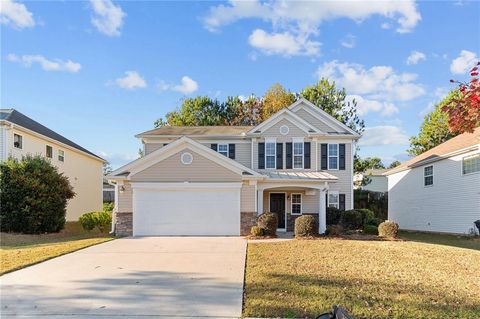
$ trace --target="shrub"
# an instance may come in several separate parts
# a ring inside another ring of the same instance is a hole
[[[112,219],[111,214],[107,212],[91,212],[83,214],[81,217],[80,215],[79,221],[85,231],[90,231],[96,228],[102,233],[107,231],[111,225]]]
[[[365,234],[378,235],[378,227],[374,225],[372,225],[366,224],[368,225],[364,225],[363,232]]]
[[[345,229],[354,230],[355,230],[363,228],[363,220],[362,213],[356,210],[350,210],[342,212],[341,217],[341,224]]]
[[[254,226],[252,227],[251,228],[251,235],[256,236],[263,236],[263,229],[258,226]]]
[[[257,226],[261,228],[263,231],[264,235],[269,236],[276,236],[276,231],[278,224],[278,219],[277,214],[269,212],[265,212],[259,216],[257,222]]]
[[[314,216],[310,215],[303,215],[295,219],[295,227],[294,229],[296,238],[297,237],[309,237],[318,235],[318,223]]]
[[[110,203],[103,203],[103,211],[108,213],[112,213],[113,212],[114,204],[113,202],[108,202]]]
[[[333,207],[327,207],[326,210],[326,224],[329,225],[335,225],[339,224],[341,216],[342,211],[337,208]]]
[[[371,210],[363,208],[364,209],[354,209],[357,211],[361,213],[362,217],[363,225],[368,224],[369,224],[369,221],[373,220],[375,217],[374,213]]]
[[[385,237],[396,238],[398,234],[399,226],[397,223],[390,221],[387,220],[379,225],[378,228],[378,232],[380,236]]]
[[[340,225],[331,225],[327,226],[325,234],[331,236],[340,236],[344,231],[343,227]]]
[[[47,160],[40,156],[25,156],[21,161],[11,158],[0,164],[0,201],[1,205],[0,216],[1,231],[10,232],[32,233],[57,232],[64,228],[67,200],[73,198],[75,194],[68,178],[61,173]]]

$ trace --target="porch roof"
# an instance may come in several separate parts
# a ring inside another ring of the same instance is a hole
[[[269,172],[263,173],[267,176],[267,180],[284,180],[315,181],[335,181],[339,178],[328,173],[323,171],[309,172],[294,172],[276,171],[274,172]]]

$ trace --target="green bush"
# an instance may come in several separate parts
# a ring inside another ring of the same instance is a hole
[[[276,236],[276,232],[278,224],[278,219],[277,214],[269,212],[265,212],[259,216],[257,222],[257,226],[261,228],[263,231],[265,236],[272,236],[272,237]]]
[[[378,227],[374,225],[372,225],[366,224],[368,225],[364,225],[363,232],[365,234],[378,235]]]
[[[341,213],[341,219],[340,223],[345,229],[352,230],[362,229],[364,224],[363,220],[363,216],[362,213],[356,210],[348,210]]]
[[[326,224],[329,225],[335,225],[339,224],[341,216],[341,213],[344,211],[337,209],[339,208],[331,207],[327,207],[326,210]]]
[[[354,209],[357,211],[361,213],[362,217],[363,225],[369,224],[369,221],[373,220],[375,217],[374,213],[371,210],[363,208],[364,209]]]
[[[68,178],[61,173],[47,160],[40,156],[27,156],[20,160],[11,158],[0,164],[0,224],[1,231],[8,232],[34,233],[57,232],[64,228],[65,221],[67,201],[75,196],[73,189],[69,182]]]
[[[113,212],[114,204],[115,203],[110,202],[108,203],[103,203],[103,211],[108,213],[112,213]]]
[[[295,234],[295,237],[308,237],[317,236],[318,234],[318,222],[314,216],[310,215],[303,215],[295,219],[295,226],[294,230]]]
[[[252,227],[251,228],[251,235],[256,236],[263,236],[263,229],[258,226],[254,226]]]
[[[377,227],[385,220],[383,220],[379,218],[374,218],[366,221],[366,225],[372,225],[376,227]]]
[[[326,229],[326,230],[325,234],[331,236],[340,236],[344,231],[343,227],[340,225],[328,225]]]
[[[396,238],[398,235],[399,226],[397,223],[390,221],[387,220],[378,226],[378,230],[379,236],[392,238]]]
[[[81,217],[80,215],[79,221],[85,231],[90,231],[96,228],[102,233],[104,233],[110,228],[112,220],[111,214],[107,212],[91,212],[83,214]]]

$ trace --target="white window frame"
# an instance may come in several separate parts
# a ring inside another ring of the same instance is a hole
[[[60,149],[57,152],[57,157],[58,161],[63,162],[65,162],[65,151]],[[62,152],[62,156],[61,154]]]
[[[467,175],[476,174],[480,173],[480,169],[479,171],[475,171],[467,173],[465,173],[464,168],[465,160],[466,160],[477,157],[480,158],[480,153],[476,153],[478,154],[475,154],[463,157],[462,160],[462,175],[466,176]]]
[[[434,169],[433,165],[423,166],[423,181],[424,187],[432,187],[434,184]],[[432,177],[432,184],[426,184],[426,178],[428,177]],[[431,167],[432,169],[432,173],[427,175],[426,173],[426,169],[428,168]]]
[[[339,170],[339,144],[337,143],[328,143],[327,146],[327,166],[328,170]],[[331,156],[330,153],[330,145],[336,145],[337,153],[337,155],[335,156]],[[330,158],[336,157],[336,168],[331,168],[330,165]]]
[[[302,215],[303,213],[303,197],[301,193],[291,193],[290,199],[291,203],[291,211],[290,209],[291,215]],[[296,205],[300,205],[300,213],[293,213],[293,206]],[[293,200],[293,196],[295,195],[299,195],[300,197],[300,203],[294,203]]]
[[[14,133],[13,138],[13,144],[14,148],[22,150],[23,148],[23,135],[16,133]],[[19,147],[15,146],[15,136],[21,137],[20,138],[20,145]]]
[[[45,149],[45,157],[48,158],[52,159],[53,157],[53,146],[46,144]],[[47,150],[49,146],[51,150],[51,156],[48,156],[48,154]]]
[[[276,169],[277,165],[276,158],[277,149],[276,148],[276,140],[274,139],[266,139],[265,142],[265,160],[264,158],[265,163],[264,165],[265,169]],[[274,146],[274,155],[273,153],[274,161],[274,167],[268,167],[267,165],[268,161],[267,160],[268,156],[273,156],[271,155],[267,155],[267,144],[273,144]]]
[[[218,144],[217,145],[217,152],[227,157],[229,157],[229,144],[225,143],[220,143]],[[226,146],[226,152],[224,151],[220,151],[220,146]]]
[[[303,169],[304,167],[304,151],[305,153],[304,146],[304,139],[302,138],[293,138],[292,141],[292,165],[293,169]],[[301,167],[295,167],[295,156],[301,156]],[[301,154],[295,154],[295,144],[301,144]]]
[[[332,204],[333,204],[335,208],[340,209],[339,207],[340,203],[340,199],[339,195],[340,195],[338,191],[329,191],[327,194],[327,207],[333,207],[329,205]],[[335,203],[331,203],[330,200],[330,195],[336,195],[337,199],[337,202]]]

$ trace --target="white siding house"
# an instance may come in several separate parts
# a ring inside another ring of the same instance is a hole
[[[388,210],[389,219],[398,222],[401,229],[424,231],[469,234],[476,229],[474,222],[480,218],[480,127],[472,134],[466,133],[456,137],[410,160],[396,168],[387,172],[389,197]]]

